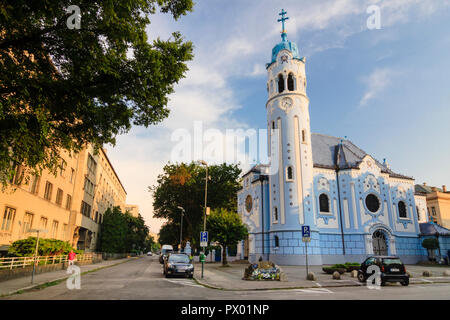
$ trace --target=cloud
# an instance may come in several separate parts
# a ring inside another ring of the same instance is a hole
[[[375,69],[370,75],[363,79],[363,81],[367,86],[364,94],[360,102],[360,106],[365,106],[370,100],[374,99],[378,95],[389,85],[391,80],[394,73],[391,69],[387,68],[383,68],[379,69]]]

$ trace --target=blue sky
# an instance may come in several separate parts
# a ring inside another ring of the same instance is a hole
[[[175,143],[171,141],[172,131],[182,128],[192,131],[194,121],[202,121],[205,129],[265,128],[266,121],[265,104],[267,98],[265,64],[270,60],[272,47],[280,41],[280,25],[276,20],[283,7],[291,18],[286,22],[288,39],[297,43],[301,55],[305,56],[312,131],[337,136],[346,136],[365,151],[381,161],[386,158],[394,171],[416,178],[417,183],[426,182],[430,185],[450,185],[450,0],[287,0],[283,1],[265,0],[199,0],[195,5],[194,12],[175,22],[169,15],[158,14],[152,17],[152,23],[148,28],[149,37],[167,39],[173,31],[180,31],[186,39],[193,42],[195,58],[189,64],[190,71],[176,87],[169,103],[171,114],[164,122],[150,128],[133,128],[128,134],[118,137],[116,147],[107,146],[108,153],[128,193],[127,202],[139,205],[143,216],[155,233],[163,222],[152,218],[152,199],[147,187],[156,183],[157,176],[168,161]],[[365,24],[369,15],[365,10],[374,3],[381,8],[381,30],[369,30]]]

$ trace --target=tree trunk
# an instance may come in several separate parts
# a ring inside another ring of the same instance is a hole
[[[223,246],[222,249],[222,262],[223,266],[227,265],[227,257],[226,246]]]

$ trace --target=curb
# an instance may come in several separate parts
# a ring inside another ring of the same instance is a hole
[[[196,283],[204,287],[217,290],[228,291],[258,291],[281,290],[291,290],[298,289],[321,288],[326,288],[349,287],[361,287],[365,284],[361,284],[331,285],[309,286],[280,287],[266,288],[255,288],[235,289],[231,289],[220,287],[215,286],[198,279],[194,275],[194,279]],[[425,280],[410,282],[410,285],[425,284],[448,283],[450,283],[450,278],[446,281],[432,281],[433,278],[430,278],[430,280]],[[442,278],[437,278],[440,279]]]
[[[18,289],[15,289],[15,290],[5,294],[0,295],[0,298],[6,297],[12,295],[13,295],[21,291],[22,291],[26,292],[52,282],[58,282],[57,284],[71,277],[69,276],[71,275],[55,279],[32,285]],[[95,272],[100,270],[119,265],[139,258],[140,257],[133,257],[126,260],[127,261],[122,261],[117,263],[105,266],[103,266],[82,272],[80,275],[84,275],[91,272]]]

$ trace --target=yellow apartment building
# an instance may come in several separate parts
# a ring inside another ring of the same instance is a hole
[[[126,192],[104,149],[95,154],[93,147],[89,145],[80,152],[71,156],[67,153],[62,153],[63,165],[58,171],[56,176],[49,172],[44,172],[38,177],[30,177],[29,181],[14,179],[9,187],[0,193],[0,219],[0,251],[6,251],[11,243],[19,239],[35,236],[29,229],[44,229],[48,231],[40,236],[47,238],[51,238],[68,241],[75,247],[89,252],[96,250],[100,224],[107,207],[119,206],[124,210]],[[24,168],[18,167],[16,177],[19,177]]]
[[[139,207],[138,205],[126,204],[124,208],[124,211],[129,211],[132,216],[134,217],[138,217],[139,213]]]
[[[428,186],[424,183],[423,185],[416,185],[416,191],[426,194],[426,202],[429,220],[434,222],[450,230],[450,193],[445,185],[440,188]]]

